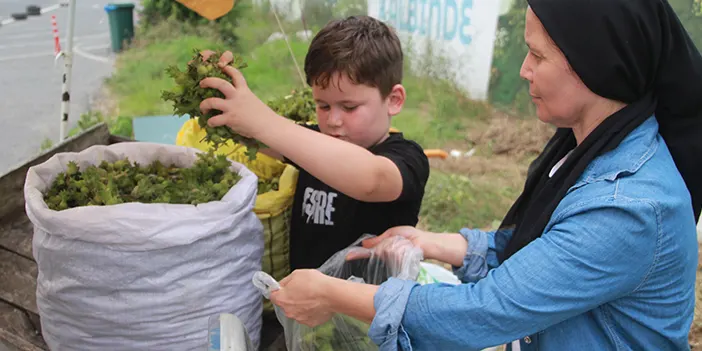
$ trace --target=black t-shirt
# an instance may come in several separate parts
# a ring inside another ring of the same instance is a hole
[[[396,164],[402,176],[403,188],[399,198],[391,202],[364,202],[356,200],[323,183],[303,169],[297,167],[300,171],[293,203],[290,233],[290,257],[292,269],[318,268],[335,253],[348,247],[364,234],[380,235],[389,228],[402,225],[416,226],[425,187],[429,174],[429,165],[428,160],[421,147],[413,141],[406,140],[401,133],[392,133],[385,141],[368,149],[374,154],[386,157]],[[318,126],[309,126],[318,132]]]

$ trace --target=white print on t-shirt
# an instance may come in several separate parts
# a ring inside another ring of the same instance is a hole
[[[339,194],[332,192],[328,192],[317,190],[307,187],[304,192],[303,207],[303,213],[307,215],[307,223],[309,223],[311,218],[314,224],[330,225],[334,225],[332,218],[332,212],[336,211],[333,205],[334,200]]]

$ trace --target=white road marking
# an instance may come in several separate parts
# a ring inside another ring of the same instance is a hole
[[[102,33],[94,34],[79,36],[75,36],[74,38],[74,42],[78,41],[82,41],[88,39],[100,38],[105,37],[109,37],[110,33],[108,32],[104,32]]]
[[[48,57],[52,57],[54,56],[52,52],[44,52],[40,53],[34,53],[19,55],[0,57],[0,62],[5,61],[15,60],[22,59],[30,58],[48,56]]]
[[[40,39],[40,41],[32,41],[13,44],[0,45],[0,49],[9,48],[21,48],[25,46],[31,46],[42,45],[47,43],[46,39]],[[21,35],[13,36],[8,39],[25,39],[31,37],[36,37],[40,36],[45,37],[49,39],[48,43],[53,46],[53,40],[51,32],[47,32],[42,34],[43,33]],[[109,37],[109,32],[93,34],[88,35],[78,36],[74,36],[74,43],[92,39],[96,39],[105,37]],[[61,45],[65,45],[67,38],[66,40],[65,36],[60,38]]]
[[[110,59],[106,57],[102,56],[95,55],[84,51],[83,50],[80,46],[75,46],[74,49],[74,53],[79,56],[99,62],[106,63],[110,63]]]
[[[0,45],[0,50],[2,50],[12,48],[22,48],[30,46],[46,46],[53,47],[54,43],[52,39],[51,41],[39,41],[27,43],[19,44],[4,45]],[[61,41],[61,45],[64,45],[63,41]]]
[[[106,33],[100,33],[74,37],[74,54],[96,61],[106,63],[110,62],[109,58],[92,54],[85,51],[108,48],[110,44],[93,45],[88,48],[80,48],[78,44],[92,39],[108,37],[110,33],[104,32]],[[13,48],[14,49],[20,49],[31,46],[38,46],[45,45],[53,47],[53,40],[43,40],[41,41],[34,41],[23,43],[0,45],[0,50]],[[45,56],[54,56],[53,51],[48,51],[45,53],[32,53],[6,56],[0,57],[0,61],[6,61]],[[64,39],[61,39],[62,48],[66,43]],[[22,37],[20,35],[12,38]]]
[[[59,4],[55,4],[41,9],[41,14],[42,14],[53,11],[61,7],[61,5]]]
[[[2,37],[4,41],[5,40],[26,39],[36,37],[47,37],[52,38],[52,35],[50,26],[47,26],[47,30],[43,33],[28,33],[12,35],[11,34],[5,35]],[[0,34],[4,34],[1,30]]]
[[[99,44],[101,45],[96,45],[84,47],[81,47],[82,50],[88,51],[105,49],[110,47],[112,45],[108,44]]]
[[[15,34],[30,34],[45,33],[48,31],[51,35],[51,25],[49,21],[45,26],[41,27],[24,28],[18,27],[11,27],[4,29],[0,29],[0,33],[5,37],[10,37]]]

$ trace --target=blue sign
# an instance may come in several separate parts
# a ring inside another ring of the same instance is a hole
[[[412,34],[418,34],[422,36],[426,36],[430,39],[439,40],[450,42],[458,38],[463,45],[468,46],[472,40],[472,35],[467,31],[471,24],[470,14],[473,6],[473,0],[427,0],[379,0],[379,19],[387,22],[394,23],[396,28],[400,31]]]

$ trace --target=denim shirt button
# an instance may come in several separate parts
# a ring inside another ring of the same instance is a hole
[[[530,344],[532,340],[531,340],[530,336],[526,336],[524,339],[524,341],[526,344]]]

